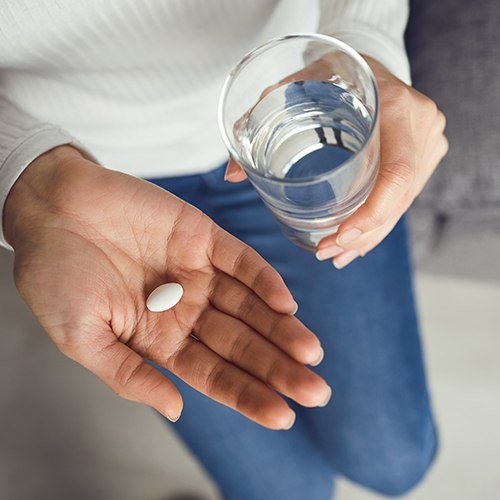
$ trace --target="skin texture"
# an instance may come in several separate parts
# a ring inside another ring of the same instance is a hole
[[[332,391],[323,380],[304,365],[318,363],[323,354],[318,338],[293,316],[297,306],[279,274],[254,251],[223,230],[197,209],[150,183],[94,164],[73,147],[61,146],[39,157],[25,170],[10,192],[4,211],[4,227],[7,240],[15,249],[15,282],[20,293],[50,337],[64,354],[86,367],[122,397],[149,405],[174,422],[180,417],[183,401],[175,385],[155,368],[145,362],[146,358],[164,367],[201,392],[271,429],[284,429],[292,426],[295,415],[278,393],[284,394],[305,407],[325,405]],[[146,310],[146,298],[153,289],[166,282],[179,282],[185,290],[182,299],[172,310],[157,314]]]
[[[369,57],[365,57],[377,80],[380,96],[381,161],[379,174],[376,183],[365,204],[341,224],[336,234],[324,238],[318,245],[316,255],[319,260],[333,259],[333,264],[339,268],[345,267],[356,258],[364,255],[375,247],[385,238],[421,191],[448,150],[448,142],[444,134],[446,119],[433,101],[395,77],[382,65]],[[311,78],[328,79],[332,72],[330,61],[325,58],[312,64],[302,72],[290,76],[286,81],[291,81]],[[231,182],[240,182],[246,178],[244,171],[232,158],[228,165],[225,178]]]

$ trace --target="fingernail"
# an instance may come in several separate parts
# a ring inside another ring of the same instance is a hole
[[[358,252],[354,250],[350,250],[343,253],[334,259],[333,264],[337,269],[341,269],[348,265],[350,263],[359,256]]]
[[[317,406],[320,407],[324,407],[328,404],[330,400],[332,395],[332,391],[331,387],[328,386],[328,393],[326,397],[323,402],[319,405]]]
[[[310,366],[316,366],[320,364],[324,357],[324,352],[323,348],[320,348],[321,351],[319,356],[318,357],[314,362],[310,363]]]
[[[292,416],[288,424],[284,427],[283,426],[283,430],[289,430],[294,424],[296,419],[296,415],[295,412],[292,411]]]
[[[238,172],[226,170],[224,176],[224,181],[228,181],[233,178],[234,178],[237,173]]]
[[[339,245],[343,246],[354,241],[355,240],[362,234],[361,230],[357,228],[352,228],[345,231],[341,232],[338,236],[336,240]]]
[[[325,247],[317,251],[315,255],[317,259],[321,261],[324,260],[332,258],[338,255],[344,251],[344,249],[337,245],[330,245],[332,246]]]
[[[295,307],[292,313],[291,314],[291,315],[295,315],[297,313],[298,309],[298,303],[295,301],[294,300]]]
[[[175,416],[170,416],[167,412],[166,416],[168,419],[169,420],[174,423],[178,421],[181,415],[181,413],[180,413]]]

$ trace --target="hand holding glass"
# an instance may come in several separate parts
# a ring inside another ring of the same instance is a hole
[[[360,55],[347,45],[333,38],[315,34],[289,36],[270,41],[245,56],[231,72],[223,88],[219,106],[219,124],[225,144],[234,160],[240,164],[264,202],[281,223],[286,235],[300,247],[313,251],[321,239],[336,232],[339,224],[355,211],[366,199],[376,179],[379,163],[378,91],[373,73]]]

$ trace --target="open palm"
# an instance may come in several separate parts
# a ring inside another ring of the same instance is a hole
[[[318,339],[292,315],[297,306],[278,273],[254,251],[219,227],[200,211],[150,183],[97,166],[70,147],[63,147],[55,154],[42,156],[31,165],[14,187],[8,201],[11,206],[21,205],[18,226],[11,239],[15,252],[15,281],[23,297],[60,350],[89,369],[121,396],[150,405],[172,420],[176,421],[182,410],[182,399],[174,384],[144,359],[166,368],[196,389],[235,409],[254,421],[273,429],[288,428],[293,422],[293,413],[277,391],[305,406],[319,406],[329,398],[330,389],[320,377],[304,366],[320,360],[322,352]],[[159,285],[167,282],[180,282],[185,290],[181,301],[171,310],[161,313],[150,312],[144,305],[148,294]],[[50,188],[41,178],[50,169]]]

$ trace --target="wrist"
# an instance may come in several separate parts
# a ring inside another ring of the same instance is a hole
[[[409,87],[406,83],[393,74],[383,63],[367,55],[361,54],[362,56],[370,67],[376,79],[379,86],[379,90],[381,90],[380,87],[387,83],[394,84],[400,87]]]
[[[6,241],[15,249],[19,237],[29,229],[35,219],[50,211],[54,199],[54,195],[64,176],[64,171],[67,171],[70,164],[83,158],[82,154],[72,146],[64,145],[55,148],[39,156],[29,164],[14,184],[8,194],[3,211],[3,228]]]

